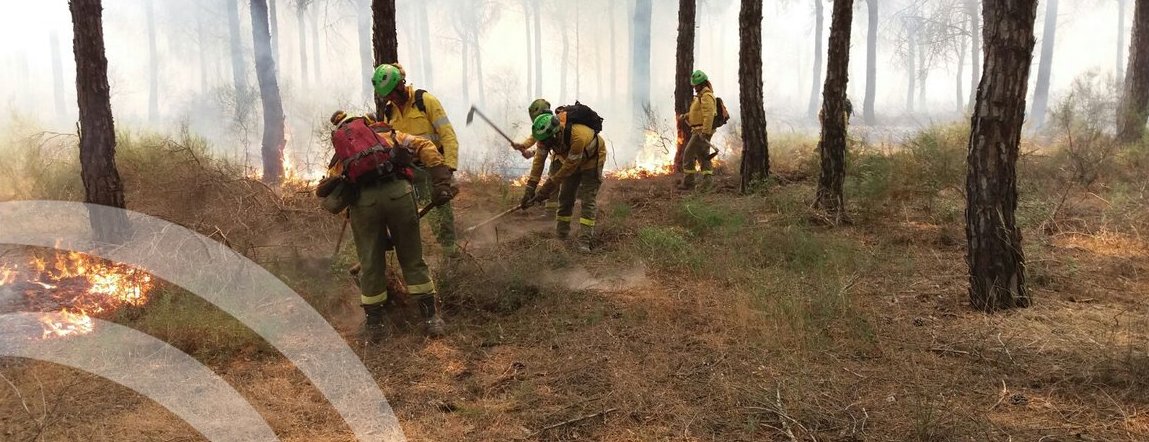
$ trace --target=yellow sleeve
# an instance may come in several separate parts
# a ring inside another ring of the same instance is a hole
[[[443,154],[445,163],[453,170],[457,170],[458,166],[458,139],[446,113],[438,99],[429,93],[425,93],[423,97],[427,115],[435,131],[444,150]]]
[[[524,141],[519,144],[523,145],[525,148],[529,148],[534,146],[537,142],[533,136],[528,136]]]
[[[533,159],[528,182],[538,182],[541,180],[546,161],[551,151],[540,144]]]
[[[712,91],[708,89],[700,96],[702,120],[702,133],[708,135],[712,135],[714,131],[713,125],[715,117],[717,114],[716,101]]]
[[[397,148],[402,148],[410,150],[418,161],[428,168],[434,167],[445,164],[444,156],[440,154],[435,144],[426,138],[415,136],[400,132],[394,132],[398,144]],[[378,134],[382,138],[390,138],[390,133]]]

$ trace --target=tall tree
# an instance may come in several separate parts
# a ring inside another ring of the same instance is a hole
[[[811,88],[808,105],[808,115],[811,117],[815,116],[818,109],[818,100],[821,84],[823,67],[824,15],[824,9],[823,0],[814,0],[815,10],[815,34],[814,59],[813,70],[811,76]]]
[[[918,71],[916,60],[918,48],[917,34],[921,17],[914,14],[914,16],[904,18],[903,23],[905,27],[907,39],[907,45],[905,53],[906,57],[907,80],[906,111],[913,114],[915,107],[915,94]]]
[[[239,9],[238,0],[227,0],[229,35],[233,81],[235,91],[236,121],[244,121],[247,110],[249,87],[247,80],[247,72],[245,66],[239,16]]]
[[[535,97],[542,97],[542,86],[543,82],[542,65],[542,44],[541,21],[541,15],[540,2],[536,0],[531,3],[533,3],[534,49],[534,64],[535,72],[534,77]]]
[[[1146,121],[1149,116],[1149,3],[1143,0],[1134,1],[1132,37],[1130,42],[1128,64],[1122,97],[1117,118],[1118,139],[1123,142],[1132,143],[1142,139],[1145,129]]]
[[[981,53],[982,46],[981,37],[982,33],[980,25],[981,23],[981,17],[980,0],[966,0],[966,8],[970,27],[971,43],[970,47],[971,53],[971,71],[970,86],[968,107],[971,111],[975,103],[977,92],[977,87],[981,78],[981,68],[983,61]]]
[[[1016,163],[1025,116],[1027,87],[1035,42],[1034,23],[1036,18],[1037,0],[987,1],[983,4],[984,36],[986,44],[985,70],[978,89],[977,103],[973,114],[967,160],[966,209],[967,262],[969,269],[969,298],[973,307],[989,312],[1027,306],[1031,303],[1026,290],[1021,234],[1016,224],[1015,212],[1017,207]]]
[[[816,206],[827,212],[835,225],[846,219],[843,189],[845,177],[845,161],[847,130],[846,101],[846,93],[848,82],[849,53],[853,10],[853,0],[834,0],[832,13],[828,57],[828,67],[823,93],[823,104],[821,114],[821,137],[818,145],[819,149],[821,169],[816,197]]]
[[[52,61],[54,91],[56,115],[61,121],[66,113],[66,90],[64,78],[62,52],[60,46],[59,36],[57,31],[50,32],[50,46]]]
[[[1125,13],[1127,0],[1117,0],[1118,16],[1117,33],[1118,37],[1117,41],[1115,69],[1117,82],[1122,82],[1124,78],[1124,51],[1126,50],[1125,43]]]
[[[320,8],[316,5],[312,9],[312,13],[310,19],[312,34],[312,53],[313,79],[315,83],[320,86],[324,85],[322,77],[322,56],[323,52],[321,49],[322,45],[320,37]]]
[[[282,181],[284,173],[285,117],[277,79],[275,59],[272,53],[267,0],[251,0],[251,10],[252,32],[257,78],[263,110],[264,129],[261,149],[263,169],[263,181],[272,184],[278,184]]]
[[[531,8],[529,0],[522,0],[524,19],[523,21],[525,33],[525,40],[527,48],[526,61],[525,65],[526,71],[526,87],[528,98],[534,94],[533,82],[534,80],[533,71],[534,67],[533,60],[533,42],[531,38]]]
[[[374,92],[371,80],[373,71],[375,67],[374,60],[372,29],[372,14],[373,16],[372,0],[356,0],[356,11],[360,61],[361,71],[361,83],[363,87],[363,97],[370,101],[374,101]]]
[[[746,192],[749,188],[750,183],[768,178],[769,172],[769,159],[767,125],[764,108],[761,26],[762,20],[762,0],[741,0],[741,8],[739,14],[739,33],[740,37],[739,64],[739,96],[742,122],[741,123],[743,145],[741,171],[741,191]]]
[[[1058,0],[1046,0],[1044,22],[1037,80],[1033,98],[1034,100],[1031,115],[1035,127],[1039,128],[1044,126],[1048,103],[1053,52],[1056,38],[1058,7]]]
[[[395,0],[373,0],[372,5],[374,62],[376,66],[384,64],[398,62],[398,47]],[[384,98],[376,96],[375,100],[378,114],[382,114],[385,108]]]
[[[422,67],[422,75],[419,81],[427,88],[434,88],[433,83],[433,67],[431,50],[430,29],[428,14],[428,5],[429,1],[414,1],[417,16],[418,14],[418,20],[417,24],[420,29],[418,34],[420,59],[423,60]]]
[[[570,69],[569,54],[570,56],[569,37],[568,39],[569,32],[565,26],[556,31],[561,35],[562,48],[560,64],[560,102],[566,103],[568,99],[567,95],[568,79],[568,73]]]
[[[110,90],[107,78],[107,66],[102,25],[102,5],[100,0],[69,0],[69,6],[73,23],[74,40],[73,44],[76,67],[76,80],[80,125],[80,153],[81,175],[85,190],[85,203],[121,208],[125,207],[123,184],[117,170],[115,158],[116,146],[114,123],[110,103]],[[119,243],[127,237],[129,228],[127,217],[123,211],[90,210],[90,222],[95,240],[107,243]]]
[[[300,87],[307,88],[309,71],[307,49],[306,26],[306,12],[311,0],[296,0],[296,13],[300,70]]]
[[[694,64],[696,5],[696,0],[679,0],[678,23],[678,32],[676,54],[675,87],[674,92],[674,108],[676,116],[686,114],[692,101],[693,90],[690,80]],[[682,169],[684,147],[691,130],[688,123],[681,119],[677,119],[677,135],[676,153],[674,159],[674,170],[679,173]]]
[[[272,55],[278,60],[280,59],[279,44],[279,36],[278,15],[277,0],[268,0],[269,6],[269,12],[270,28],[272,43]]]
[[[652,0],[636,0],[632,22],[633,40],[632,57],[631,84],[632,98],[636,121],[641,121],[645,116],[645,112],[650,106],[650,77],[652,6]]]
[[[147,25],[149,56],[149,106],[148,108],[149,122],[154,124],[158,121],[159,107],[159,64],[156,37],[156,26],[154,0],[144,0]]]
[[[866,86],[863,107],[863,119],[866,124],[872,125],[876,124],[875,108],[876,88],[878,21],[879,15],[878,0],[865,0],[867,5],[866,79]]]

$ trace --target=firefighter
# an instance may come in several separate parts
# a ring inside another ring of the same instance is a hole
[[[710,141],[714,132],[714,121],[717,114],[717,106],[712,87],[706,74],[702,70],[697,70],[692,73],[690,80],[696,94],[690,106],[688,114],[678,116],[690,126],[691,133],[684,150],[682,167],[684,173],[679,190],[690,190],[694,188],[697,174],[702,173],[704,184],[708,184],[713,172],[710,154]],[[699,165],[701,170],[696,169]]]
[[[522,201],[525,204],[535,197],[537,188],[548,158],[552,158],[547,176],[553,176],[560,169],[562,164],[557,156],[550,156],[550,149],[539,143],[532,135],[521,143],[516,143],[514,147],[522,152],[537,144],[537,149],[533,159],[532,166]],[[532,123],[541,115],[554,115],[549,102],[540,98],[532,102],[528,108],[528,113]],[[545,212],[543,216],[547,218],[555,218],[559,203],[552,199],[545,203]],[[565,112],[558,115],[561,124],[565,124]],[[559,191],[561,194],[561,182]]]
[[[383,122],[398,131],[428,139],[437,147],[446,165],[453,171],[458,169],[458,141],[454,130],[440,101],[428,92],[414,88],[406,83],[405,73],[399,64],[382,64],[375,70],[372,80],[376,94],[386,100],[386,107],[381,117]],[[449,203],[435,208],[431,215],[432,227],[438,241],[448,255],[456,255],[457,249],[453,210]],[[431,177],[426,164],[416,164],[415,173],[416,192],[421,203],[427,205],[431,192]]]
[[[537,190],[536,195],[522,204],[523,208],[548,200],[561,185],[562,191],[558,196],[559,206],[556,218],[556,232],[559,238],[566,239],[570,234],[573,210],[576,199],[581,201],[580,210],[578,246],[581,252],[590,252],[596,220],[597,207],[596,202],[597,194],[602,182],[602,175],[607,156],[605,141],[591,127],[581,124],[560,124],[561,117],[551,114],[542,114],[535,119],[532,128],[532,134],[542,147],[549,149],[561,163],[560,169],[546,180]],[[539,181],[540,172],[531,176],[532,180]]]
[[[450,201],[459,192],[453,181],[453,172],[435,145],[428,140],[391,129],[377,123],[370,127],[381,146],[391,147],[390,158],[391,166],[374,168],[350,179],[344,169],[343,158],[333,158],[331,174],[318,186],[317,194],[323,197],[323,207],[337,213],[346,205],[358,256],[360,269],[357,276],[362,305],[366,317],[362,338],[368,344],[378,343],[385,338],[384,305],[387,300],[386,251],[393,247],[408,290],[420,311],[425,333],[432,337],[444,335],[445,324],[439,313],[436,288],[422,253],[417,203],[413,194],[413,176],[412,165],[417,158],[431,177],[433,191],[430,196],[433,204],[442,204]],[[332,116],[331,121],[340,130],[353,119],[340,110]]]

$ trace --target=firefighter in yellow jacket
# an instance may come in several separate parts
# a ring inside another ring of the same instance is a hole
[[[343,178],[342,163],[338,157],[333,159],[328,177],[318,186],[317,193],[323,200],[323,206],[336,214],[347,208],[360,266],[358,281],[361,293],[361,303],[366,315],[363,338],[366,343],[377,343],[385,337],[383,321],[387,292],[386,251],[393,247],[408,290],[418,305],[427,336],[441,336],[444,332],[445,323],[439,314],[436,288],[422,253],[418,212],[411,182],[410,166],[416,159],[425,166],[432,177],[434,192],[431,196],[434,205],[450,201],[459,192],[453,181],[453,174],[434,144],[428,140],[397,131],[382,125],[370,125],[381,144],[392,148],[391,161],[395,167],[379,168],[356,178],[353,183]],[[340,110],[331,117],[331,121],[337,128],[352,119]]]
[[[697,174],[702,173],[704,182],[708,183],[713,171],[710,155],[710,141],[714,133],[714,121],[717,114],[717,106],[712,87],[705,73],[700,70],[695,70],[691,76],[690,81],[696,94],[690,106],[688,113],[679,117],[686,120],[691,129],[691,134],[684,151],[682,168],[684,172],[684,176],[679,187],[680,190],[689,190],[694,188]]]
[[[430,93],[407,85],[403,68],[397,64],[383,64],[375,70],[372,80],[376,94],[388,101],[381,120],[397,131],[425,138],[431,141],[442,155],[446,165],[453,171],[458,169],[458,141],[454,130],[440,101]],[[431,215],[432,227],[438,241],[448,254],[454,254],[457,249],[453,210],[449,203],[436,208]],[[417,164],[415,175],[416,191],[423,205],[428,202],[431,184],[427,164]]]
[[[547,176],[553,176],[560,169],[562,164],[557,156],[551,156],[549,148],[537,142],[533,134],[521,143],[516,143],[514,147],[518,150],[523,151],[538,144],[537,150],[533,158],[532,166],[522,200],[524,204],[534,198],[548,157],[552,158]],[[528,108],[528,112],[532,123],[541,115],[555,115],[551,108],[551,104],[546,100],[541,98],[532,102]],[[559,203],[552,198],[545,203],[546,212],[544,216],[554,217],[558,209]],[[565,125],[565,113],[561,111],[558,115],[560,125]],[[559,191],[561,194],[561,182]]]
[[[597,215],[597,194],[602,182],[602,175],[607,156],[605,141],[592,128],[582,124],[560,125],[560,118],[551,114],[543,114],[536,118],[532,127],[533,137],[560,160],[561,168],[539,187],[535,196],[522,204],[524,208],[550,199],[561,183],[562,191],[558,196],[559,204],[557,216],[556,234],[565,240],[570,234],[573,211],[576,200],[581,201],[580,209],[578,246],[581,251],[590,252]],[[540,172],[531,176],[531,180],[540,180]]]

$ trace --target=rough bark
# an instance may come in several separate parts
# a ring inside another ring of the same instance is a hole
[[[247,80],[246,64],[244,60],[242,38],[240,25],[238,0],[227,0],[229,35],[233,81],[235,90],[236,122],[246,121],[249,86]]]
[[[853,0],[834,0],[832,13],[828,57],[828,67],[823,92],[823,104],[821,114],[821,137],[818,145],[821,169],[816,197],[816,207],[826,211],[832,223],[837,224],[847,219],[843,191],[845,176],[845,162],[847,127],[845,100],[848,81],[849,54],[853,5]]]
[[[308,84],[309,67],[308,62],[306,31],[306,22],[305,18],[307,5],[305,1],[300,0],[297,5],[296,12],[299,58],[300,64],[300,75],[299,79],[301,88],[306,88]]]
[[[815,8],[815,42],[813,70],[811,76],[811,87],[808,104],[808,116],[814,117],[818,109],[818,101],[822,77],[823,65],[824,17],[824,9],[823,0],[814,0]]]
[[[66,88],[64,78],[62,54],[60,46],[59,36],[57,31],[50,32],[50,44],[52,61],[54,92],[56,115],[57,119],[62,121],[67,112],[66,105]]]
[[[372,5],[373,29],[373,47],[374,61],[376,66],[384,64],[398,62],[398,47],[395,0],[373,0]],[[382,115],[385,105],[384,98],[375,96],[377,112]]]
[[[741,170],[741,192],[748,192],[751,183],[765,179],[769,176],[769,159],[767,125],[764,109],[761,26],[762,20],[762,0],[741,0],[739,23],[740,48],[739,53],[739,78],[742,139],[743,145]]]
[[[100,0],[69,0],[69,6],[73,22],[74,40],[73,44],[76,67],[77,98],[80,123],[80,153],[81,175],[85,190],[85,203],[121,208],[125,207],[124,188],[115,163],[116,143],[113,117],[110,102],[110,90],[107,78],[107,62],[102,25],[102,6]],[[90,222],[95,240],[106,243],[121,243],[127,236],[130,228],[125,213],[120,211],[90,210]]]
[[[358,0],[356,9],[357,13],[357,20],[359,51],[363,92],[363,97],[370,101],[374,100],[374,93],[371,81],[372,75],[375,67],[373,54],[372,23],[372,9],[371,4],[372,0]]]
[[[1137,0],[1134,4],[1132,36],[1130,40],[1129,55],[1123,94],[1117,119],[1118,137],[1120,141],[1129,143],[1141,140],[1145,130],[1146,121],[1149,116],[1149,2]]]
[[[1035,128],[1040,128],[1044,126],[1045,118],[1047,113],[1053,52],[1056,39],[1058,0],[1046,0],[1045,14],[1037,80],[1034,95],[1034,99],[1031,117]]]
[[[159,67],[158,52],[156,38],[156,29],[154,0],[145,0],[145,11],[147,24],[149,59],[149,95],[148,118],[150,123],[156,123],[159,118]]]
[[[1034,45],[1034,23],[1036,16],[1037,0],[988,1],[983,5],[984,35],[986,47],[984,72],[978,91],[976,106],[973,114],[967,162],[967,205],[966,210],[967,262],[969,269],[969,296],[972,307],[988,312],[1027,306],[1031,303],[1026,290],[1021,234],[1016,224],[1015,213],[1017,206],[1016,163],[1026,106],[1026,96]]]
[[[878,0],[865,0],[867,4],[867,32],[866,87],[863,108],[863,119],[866,124],[871,125],[876,124],[875,106],[876,92],[876,79],[877,49],[879,7]]]
[[[690,80],[694,64],[696,5],[696,0],[679,0],[677,45],[676,50],[676,59],[674,101],[673,107],[677,116],[687,113],[692,100],[693,90]],[[684,121],[680,119],[676,121],[678,133],[674,161],[674,172],[681,172],[685,144],[689,137],[691,127]]]
[[[650,81],[651,75],[650,68],[651,46],[652,0],[636,0],[634,14],[632,19],[633,37],[631,81],[632,99],[636,121],[642,121],[645,117],[645,109],[650,108]]]
[[[981,24],[981,15],[980,0],[966,0],[967,13],[969,18],[971,41],[971,71],[968,109],[972,110],[976,100],[977,88],[981,78],[981,66],[984,61],[982,57]]]
[[[268,16],[268,8],[266,0],[251,0],[251,8],[252,34],[257,78],[263,110],[263,135],[261,148],[263,171],[263,181],[269,184],[276,185],[282,181],[284,174],[285,117],[276,74],[276,64],[272,52]]]

